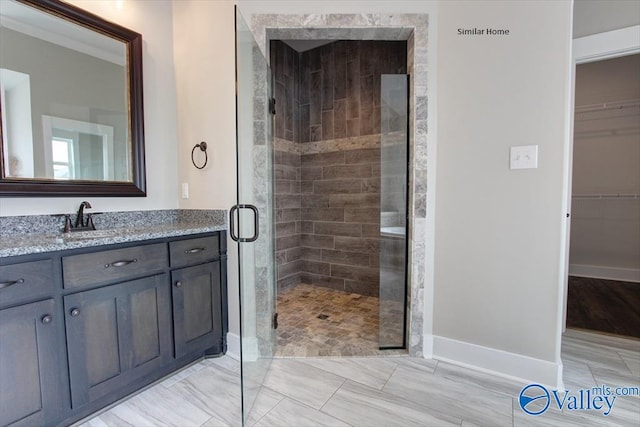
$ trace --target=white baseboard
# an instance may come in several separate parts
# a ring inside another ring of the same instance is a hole
[[[243,340],[242,345],[242,360],[245,362],[257,360],[259,355],[258,346],[258,340],[254,337],[248,337]],[[241,360],[241,352],[240,337],[236,334],[229,332],[227,334],[227,355],[236,360]]]
[[[424,335],[423,338],[423,357],[426,359],[433,359],[433,353],[434,339],[433,335]]]
[[[227,350],[226,355],[236,360],[240,360],[240,339],[239,335],[229,332],[227,334]]]
[[[438,336],[432,336],[433,346],[433,359],[439,360],[480,371],[526,383],[535,383],[563,390],[562,371],[562,364],[547,361],[505,351]],[[425,342],[430,338],[426,335]]]
[[[640,269],[630,269],[600,266],[569,264],[569,275],[573,276],[586,277],[632,282],[636,282],[640,283]]]

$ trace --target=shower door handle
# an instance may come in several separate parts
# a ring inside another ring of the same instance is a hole
[[[233,240],[237,242],[253,242],[257,240],[259,235],[259,213],[257,207],[253,205],[249,204],[237,204],[231,207],[229,214],[230,218],[230,235]],[[254,224],[254,232],[253,236],[249,237],[240,237],[239,234],[236,234],[235,225],[235,216],[237,211],[239,215],[239,209],[248,209],[253,212]]]

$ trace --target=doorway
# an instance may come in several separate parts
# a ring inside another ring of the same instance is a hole
[[[426,178],[427,174],[427,69],[426,58],[428,23],[426,14],[396,14],[382,19],[377,15],[367,15],[332,14],[328,15],[289,15],[285,17],[274,15],[254,15],[250,26],[260,50],[270,56],[270,40],[299,40],[303,41],[318,40],[332,41],[347,40],[386,40],[406,42],[407,50],[406,60],[407,72],[410,76],[408,100],[409,113],[407,162],[409,184],[406,189],[407,213],[406,241],[408,248],[406,305],[406,345],[409,355],[420,357],[423,353],[424,333],[423,329],[424,319],[431,314],[431,289],[425,289],[425,267],[427,260]]]
[[[640,239],[640,146],[640,54],[635,54],[576,65],[572,189],[571,208],[572,212],[567,307],[567,327],[640,338]]]

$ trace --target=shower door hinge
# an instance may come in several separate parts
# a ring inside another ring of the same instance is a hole
[[[274,330],[276,330],[278,327],[278,314],[276,311],[273,316],[273,320],[272,325]]]
[[[276,113],[275,104],[276,106],[276,99],[272,97],[270,98],[269,99],[269,113],[273,115],[277,114]]]

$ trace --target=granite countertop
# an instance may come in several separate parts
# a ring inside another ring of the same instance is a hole
[[[19,233],[7,234],[0,236],[0,258],[13,256],[97,246],[180,236],[226,230],[226,215],[221,214],[213,217],[207,217],[169,218],[173,221],[145,224],[140,221],[135,221],[128,227],[101,228],[96,220],[96,231],[81,231],[69,233],[54,232],[34,233]]]

